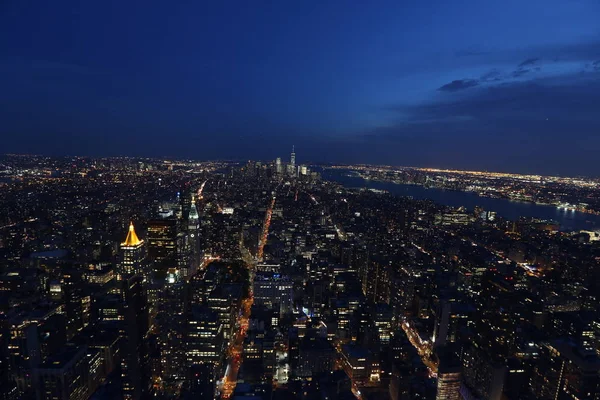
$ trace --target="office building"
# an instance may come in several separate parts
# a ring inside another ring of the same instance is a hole
[[[333,370],[336,356],[336,352],[329,342],[324,338],[312,334],[306,336],[300,341],[298,362],[297,369],[295,372],[298,377],[312,377],[324,372],[329,372]]]
[[[124,279],[123,277],[136,274],[143,275],[144,271],[145,253],[144,241],[139,239],[134,228],[133,222],[131,222],[129,228],[127,236],[124,242],[121,243],[120,252],[121,257],[118,270],[119,279]]]
[[[66,346],[61,352],[51,357],[35,369],[34,375],[36,392],[36,398],[42,400],[87,400],[103,380],[102,362],[99,353],[94,350],[90,350],[85,346]]]
[[[359,387],[377,384],[380,379],[380,370],[379,363],[371,351],[363,347],[351,344],[342,345],[341,357],[342,355],[342,367],[353,383]]]
[[[195,198],[192,198],[189,215],[188,214],[187,237],[187,265],[182,265],[181,267],[183,276],[185,277],[193,275],[196,271],[201,263],[202,255],[200,247],[200,224],[199,215],[196,206]]]
[[[211,399],[215,398],[216,387],[218,370],[215,364],[209,363],[203,363],[201,364],[195,364],[190,368],[189,375],[189,397],[183,397],[186,399]]]
[[[439,362],[437,376],[437,387],[436,400],[461,400],[460,390],[462,381],[462,366],[459,359],[457,359],[452,352],[447,349],[442,349],[439,354]]]
[[[121,377],[124,400],[138,400],[148,393],[150,382],[150,370],[147,339],[149,328],[149,320],[146,290],[143,284],[143,278],[136,275],[122,280],[120,294],[122,301],[118,318],[123,321],[122,339]]]
[[[501,361],[496,359],[488,352],[475,343],[471,343],[466,345],[462,352],[461,357],[463,368],[463,374],[466,385],[476,396],[492,400],[501,400],[503,389],[506,372],[506,367]]]
[[[5,322],[5,328],[8,335],[6,339],[9,370],[9,374],[11,381],[15,382],[19,393],[25,397],[31,395],[33,370],[43,362],[51,355],[58,352],[67,342],[66,319],[62,307],[51,307],[49,308],[40,308],[29,313],[19,313],[9,316]]]
[[[148,260],[158,280],[165,277],[166,271],[170,268],[176,268],[178,265],[178,248],[177,244],[178,240],[178,226],[176,218],[159,218],[148,221]]]
[[[276,304],[281,315],[291,310],[293,282],[286,277],[278,273],[260,272],[256,274],[253,286],[254,300],[255,304],[262,305],[273,308]]]
[[[576,400],[583,399],[595,400],[600,399],[600,361],[595,352],[587,352],[579,346],[562,340],[557,340],[550,343],[545,343],[540,352],[540,357],[534,367],[530,385],[531,392],[536,398],[544,400],[555,399],[572,399]]]
[[[435,347],[442,347],[449,343],[455,343],[461,329],[466,329],[473,317],[474,307],[454,301],[446,299],[441,299],[438,303],[435,309],[435,322],[433,340]]]
[[[222,326],[219,321],[218,314],[206,306],[198,305],[194,305],[189,314],[187,321],[186,356],[186,361],[188,368],[192,368],[197,364],[204,364],[219,365],[223,349],[223,335]]]

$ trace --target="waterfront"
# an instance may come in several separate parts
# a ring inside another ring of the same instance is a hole
[[[560,229],[569,231],[587,229],[600,229],[600,216],[571,210],[561,209],[551,205],[543,205],[526,202],[512,201],[507,199],[483,197],[475,193],[423,187],[419,185],[399,184],[368,180],[355,176],[350,176],[348,170],[339,170],[327,169],[322,171],[323,178],[340,183],[346,187],[367,188],[385,190],[395,195],[404,196],[409,196],[416,199],[429,199],[437,203],[454,207],[463,206],[472,211],[477,205],[486,210],[495,211],[499,216],[513,221],[521,217],[530,217],[548,220],[553,220],[559,223]]]

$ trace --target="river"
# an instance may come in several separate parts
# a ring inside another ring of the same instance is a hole
[[[463,206],[472,211],[477,205],[487,211],[495,211],[499,216],[513,221],[521,217],[530,217],[558,222],[561,230],[567,231],[600,229],[600,216],[570,210],[560,209],[554,206],[514,201],[506,199],[484,197],[472,192],[453,191],[435,188],[425,188],[424,186],[373,181],[354,176],[348,176],[348,170],[338,170],[328,169],[321,172],[324,179],[337,182],[348,188],[370,188],[384,190],[399,196],[409,196],[416,199],[429,199],[437,203],[454,207]]]

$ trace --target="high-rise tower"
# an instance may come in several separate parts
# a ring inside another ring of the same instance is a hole
[[[200,240],[199,236],[200,232],[199,226],[199,215],[196,206],[194,196],[192,195],[190,210],[188,218],[188,230],[187,228],[189,251],[189,264],[186,269],[182,271],[185,277],[194,273],[195,273],[201,261],[200,246]]]
[[[199,226],[199,216],[196,205],[195,199],[193,193],[191,196],[191,202],[190,209],[188,217],[188,230],[190,231],[194,231],[198,230]]]
[[[445,358],[440,359],[440,365],[438,371],[436,400],[458,400],[462,398],[460,391],[462,379],[461,365],[455,360],[448,360]]]
[[[154,272],[156,278],[165,278],[167,269],[177,267],[177,259],[179,247],[178,244],[178,221],[173,217],[159,218],[153,219],[148,222],[148,233],[147,237],[148,243],[148,260],[151,267]]]
[[[145,257],[144,241],[139,239],[135,231],[133,223],[131,221],[127,236],[124,242],[122,242],[120,248],[121,254],[121,258],[118,272],[120,277],[138,274],[143,275],[143,265]]]
[[[122,300],[119,318],[122,323],[121,372],[122,398],[126,400],[137,400],[148,396],[150,377],[147,338],[149,326],[147,295],[142,276],[137,275],[124,278],[120,283],[120,293]]]
[[[290,163],[287,165],[287,169],[288,175],[292,176],[296,176],[296,158],[294,146],[293,145],[290,159]]]

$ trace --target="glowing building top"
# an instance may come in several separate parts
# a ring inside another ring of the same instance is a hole
[[[199,218],[199,216],[196,205],[194,196],[192,195],[190,210],[188,218],[191,221],[197,222]]]
[[[121,243],[121,246],[133,247],[137,246],[143,242],[143,241],[139,239],[135,231],[133,223],[131,222],[130,224],[128,233],[126,238],[124,242]]]

